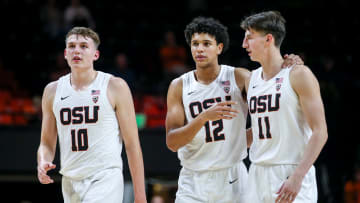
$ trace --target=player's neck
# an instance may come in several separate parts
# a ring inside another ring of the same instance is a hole
[[[199,83],[205,84],[209,84],[215,80],[219,74],[221,69],[221,66],[218,64],[215,65],[203,67],[197,67],[195,72],[194,72],[196,79]]]
[[[282,67],[281,67],[284,61],[279,51],[277,52],[271,51],[273,52],[269,52],[268,55],[266,55],[261,63],[261,64],[263,68],[263,72],[262,77],[264,80],[268,80],[272,78],[278,73],[281,71]]]
[[[89,70],[79,71],[72,71],[70,76],[70,80],[72,87],[76,90],[82,90],[87,88],[95,79],[98,73],[93,69],[87,69]]]

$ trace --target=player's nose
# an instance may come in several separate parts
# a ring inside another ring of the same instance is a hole
[[[248,46],[247,40],[245,39],[244,38],[242,45],[243,48],[247,48]]]

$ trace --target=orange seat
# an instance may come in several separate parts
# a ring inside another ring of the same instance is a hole
[[[28,122],[24,115],[22,114],[18,114],[20,115],[15,115],[14,118],[14,124],[17,125],[27,125],[28,123]]]
[[[163,127],[165,126],[166,109],[165,105],[165,101],[164,97],[154,96],[146,95],[143,100],[144,102],[144,112],[147,118],[146,127],[150,128]]]
[[[10,101],[11,99],[11,95],[9,91],[5,90],[0,90],[0,101]]]
[[[33,103],[32,99],[30,98],[25,98],[23,101],[23,110],[22,110],[25,114],[29,114],[33,115],[37,113],[37,110]]]
[[[16,113],[22,113],[23,107],[23,99],[21,98],[13,98],[10,103],[11,112]]]
[[[1,113],[0,114],[0,125],[11,125],[13,124],[13,120],[11,114]]]

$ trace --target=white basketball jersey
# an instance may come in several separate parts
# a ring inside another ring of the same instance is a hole
[[[122,160],[121,156],[122,148],[122,141],[119,134],[119,127],[115,113],[107,97],[107,88],[111,75],[103,72],[97,71],[97,77],[86,90],[77,91],[72,88],[70,81],[70,74],[65,75],[59,79],[53,105],[53,111],[55,115],[60,146],[61,174],[70,178],[77,179],[82,179],[90,176],[103,169],[118,167],[122,169]]]
[[[268,81],[262,80],[262,66],[252,72],[247,95],[247,99],[251,118],[253,138],[253,142],[250,149],[250,159],[252,163],[261,164],[298,164],[302,157],[306,145],[312,134],[312,132],[303,115],[297,95],[293,89],[290,82],[289,75],[292,68],[283,68],[278,74]]]
[[[183,83],[183,87],[182,98],[187,122],[190,122],[203,111],[219,102],[229,100],[236,101],[237,105],[232,105],[232,108],[237,109],[239,112],[236,117],[230,120],[223,119],[214,121],[208,121],[195,136],[192,141],[178,150],[178,156],[183,167],[197,171],[221,169],[231,167],[244,159],[247,155],[246,134],[245,129],[246,123],[247,107],[242,98],[241,92],[236,83],[234,73],[234,67],[221,65],[221,69],[219,74],[213,82],[207,85],[199,83],[195,78],[193,70],[181,76]]]

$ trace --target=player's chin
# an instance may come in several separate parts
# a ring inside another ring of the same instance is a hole
[[[257,61],[251,54],[250,56],[250,60],[253,61]]]
[[[196,61],[196,66],[199,67],[205,67],[209,66],[209,63],[207,61],[203,60],[204,61]]]
[[[71,64],[73,68],[80,69],[86,68],[87,66],[87,64],[82,62],[77,62],[79,63],[73,63]]]

